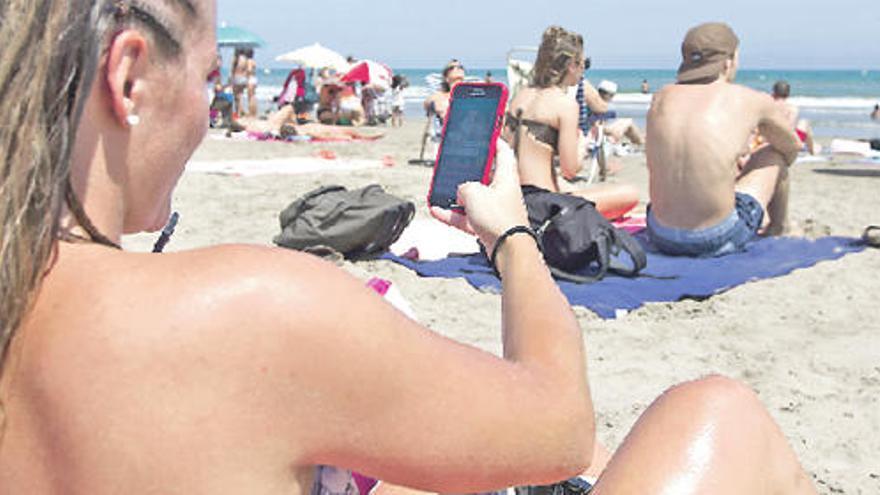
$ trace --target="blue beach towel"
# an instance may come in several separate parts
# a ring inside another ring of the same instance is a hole
[[[842,237],[828,237],[815,240],[796,238],[765,238],[750,244],[746,251],[717,258],[693,258],[668,256],[649,251],[647,268],[643,272],[646,276],[631,279],[608,274],[602,281],[589,285],[581,285],[558,280],[559,286],[571,304],[589,308],[602,318],[612,319],[622,312],[630,311],[650,302],[670,302],[685,299],[705,299],[747,282],[787,275],[796,269],[810,267],[821,261],[838,259],[846,255],[864,250],[865,246],[860,240]],[[424,277],[465,278],[474,288],[498,292],[502,286],[483,255],[478,254],[448,258],[431,262],[416,262],[389,254],[382,258],[404,265]],[[642,236],[636,236],[643,244],[647,244]]]

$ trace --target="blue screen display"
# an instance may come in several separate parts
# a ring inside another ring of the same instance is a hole
[[[459,186],[466,182],[477,182],[482,179],[487,161],[496,119],[500,95],[500,91],[490,91],[498,88],[490,88],[454,100],[451,105],[440,154],[434,177],[434,182],[430,204],[448,208],[454,204]]]

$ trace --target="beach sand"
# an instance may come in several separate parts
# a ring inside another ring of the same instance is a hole
[[[880,494],[880,313],[877,296],[880,292],[880,251],[870,250],[775,279],[750,283],[703,302],[689,301],[648,305],[616,321],[603,321],[584,308],[575,308],[586,339],[599,438],[612,449],[620,443],[637,418],[659,394],[673,384],[716,373],[738,379],[754,388],[790,441],[808,471],[814,476],[820,493]],[[418,217],[427,217],[424,204],[431,169],[406,164],[418,155],[422,121],[411,121],[402,129],[387,129],[388,135],[377,143],[299,144],[229,141],[214,133],[197,151],[193,160],[266,159],[313,155],[320,150],[331,150],[340,158],[394,159],[395,166],[355,171],[245,177],[184,173],[175,197],[174,208],[181,213],[180,225],[167,250],[173,251],[224,243],[250,243],[268,245],[279,231],[278,213],[298,196],[325,183],[354,187],[380,182],[390,193],[415,201],[419,208]],[[791,219],[809,236],[835,235],[858,236],[867,224],[880,223],[877,196],[880,184],[880,165],[849,165],[840,160],[826,160],[792,167]],[[413,307],[419,320],[439,333],[496,353],[500,352],[500,296],[478,292],[462,280],[422,279],[407,269],[383,260],[344,264],[346,269],[362,279],[377,275],[393,281]],[[625,169],[609,180],[631,182],[641,187],[643,202],[647,197],[647,176],[643,154],[624,157]],[[126,237],[126,248],[148,252],[156,234]]]

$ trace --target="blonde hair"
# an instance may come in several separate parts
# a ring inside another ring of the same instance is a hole
[[[568,69],[571,64],[583,58],[584,48],[583,37],[579,34],[568,31],[558,26],[551,26],[544,31],[532,75],[532,87],[544,88],[561,85],[567,74]]]
[[[48,267],[58,236],[62,206],[67,203],[76,219],[97,243],[106,240],[89,221],[69,183],[70,157],[81,115],[101,59],[101,52],[113,29],[137,25],[145,27],[162,55],[174,55],[180,52],[180,45],[169,29],[152,14],[152,6],[125,0],[2,0],[0,4],[0,37],[4,42],[0,66],[0,377],[5,370],[10,344],[17,329],[26,315]],[[195,8],[190,0],[174,0],[188,10]],[[5,422],[0,399],[0,436]]]

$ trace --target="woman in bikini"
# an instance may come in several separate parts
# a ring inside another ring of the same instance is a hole
[[[242,101],[244,93],[248,88],[249,79],[248,68],[248,59],[245,49],[237,48],[234,53],[230,75],[230,81],[233,91],[234,106],[233,110],[236,118],[241,118],[246,117]]]
[[[551,278],[530,235],[510,228],[527,222],[512,153],[502,151],[492,187],[469,183],[459,191],[468,216],[435,215],[477,232],[489,251],[498,251],[497,267],[503,276],[503,358],[442,337],[406,317],[342,269],[303,253],[253,246],[222,246],[158,255],[122,251],[122,234],[160,229],[169,215],[171,195],[189,157],[203,138],[207,126],[204,84],[215,67],[216,4],[211,0],[7,0],[0,3],[0,38],[8,42],[0,55],[0,141],[4,163],[0,173],[0,494],[307,493],[317,464],[343,466],[403,485],[440,492],[478,492],[511,485],[547,483],[577,474],[593,462],[595,422],[587,377],[584,337],[572,311]],[[595,485],[596,493],[812,493],[810,483],[783,437],[754,394],[735,382],[715,377],[674,387],[645,412]]]
[[[258,103],[256,91],[258,83],[257,72],[257,65],[254,56],[254,51],[252,48],[248,48],[245,53],[247,59],[245,65],[245,70],[247,77],[248,116],[256,119],[258,111]]]
[[[585,62],[582,36],[554,26],[546,30],[537,56],[532,84],[518,92],[510,105],[505,126],[505,139],[517,148],[520,176],[522,185],[557,192],[566,192],[581,196],[595,203],[598,210],[608,218],[618,218],[636,206],[639,200],[638,190],[630,185],[602,183],[580,190],[569,184],[559,182],[553,158],[558,157],[561,174],[566,180],[573,180],[583,167],[580,142],[583,138],[578,127],[579,111],[577,101],[568,94],[568,88],[578,84],[582,77]],[[589,97],[602,101],[594,89]]]

